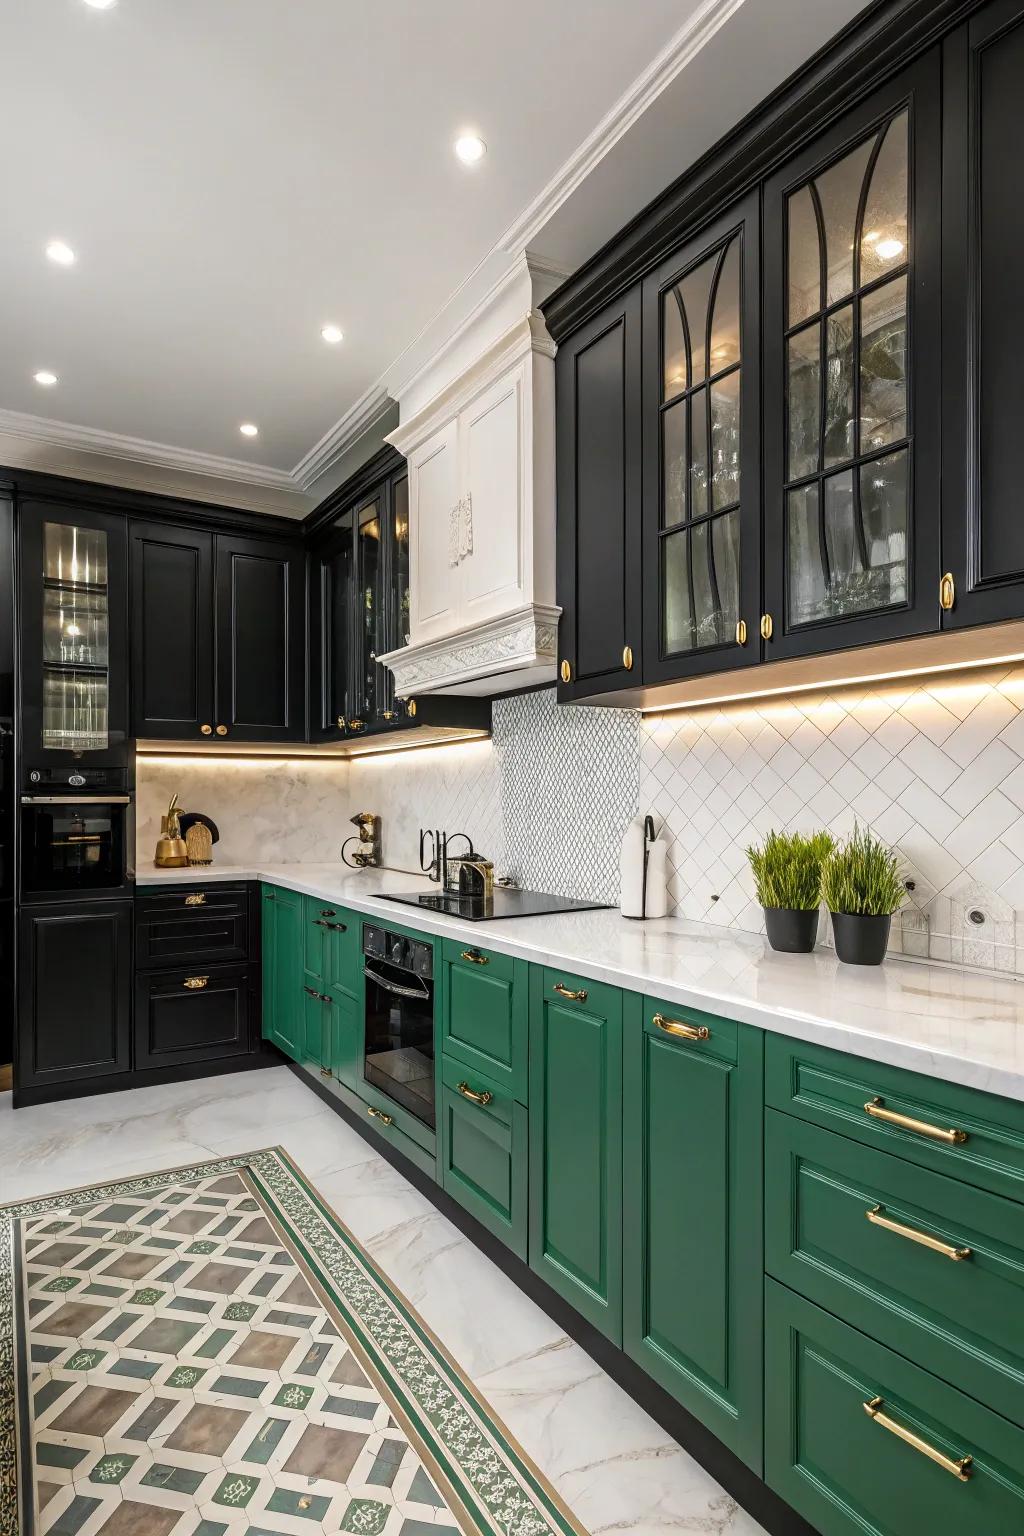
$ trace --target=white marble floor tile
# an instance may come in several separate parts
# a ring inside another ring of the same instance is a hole
[[[617,1532],[638,1536],[700,1533],[704,1536],[756,1536],[763,1530],[487,1257],[480,1252],[413,1186],[287,1069],[277,1068],[12,1111],[10,1095],[0,1095],[0,1200],[5,1201],[281,1144],[421,1314],[593,1536]]]

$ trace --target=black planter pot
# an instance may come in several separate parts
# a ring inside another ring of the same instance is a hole
[[[777,951],[789,953],[808,953],[813,950],[817,933],[819,909],[805,910],[763,907],[768,939],[771,947]]]
[[[864,965],[880,965],[885,956],[891,927],[891,915],[831,913],[837,957],[845,963]]]

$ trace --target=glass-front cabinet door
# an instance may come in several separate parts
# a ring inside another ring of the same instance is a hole
[[[386,649],[383,630],[385,603],[385,527],[386,491],[382,492],[360,506],[355,513],[356,544],[355,679],[355,716],[349,720],[350,731],[360,732],[376,721],[385,706],[386,672],[376,657]]]
[[[736,666],[758,659],[756,639],[760,586],[760,530],[758,268],[759,238],[757,197],[752,195],[669,259],[644,283],[644,682],[653,682]]]
[[[310,588],[310,652],[315,668],[311,689],[310,726],[316,740],[331,740],[347,734],[348,719],[355,715],[351,665],[355,599],[354,514],[350,512],[343,515],[311,555]]]
[[[939,234],[938,59],[934,52],[817,141],[767,184],[765,195],[765,612],[761,622],[765,658],[835,649],[935,629],[938,624],[939,555],[935,511],[938,505]]]
[[[127,616],[126,567],[127,532],[123,519],[37,501],[20,505],[21,665],[25,768],[32,770],[79,764],[100,767],[126,764],[127,673],[125,628]]]

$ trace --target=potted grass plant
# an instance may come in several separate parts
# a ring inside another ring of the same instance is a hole
[[[763,907],[768,938],[772,948],[782,952],[805,953],[812,951],[816,939],[823,864],[834,850],[834,841],[829,833],[823,831],[809,836],[798,833],[769,833],[762,845],[749,847],[746,854],[755,879],[757,898]]]
[[[880,965],[886,953],[892,916],[904,900],[905,890],[896,855],[866,829],[856,827],[849,840],[833,851],[826,861],[822,874],[822,894],[831,913],[837,957],[847,964]]]

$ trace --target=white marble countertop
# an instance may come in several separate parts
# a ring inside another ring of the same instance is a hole
[[[879,968],[843,966],[829,949],[808,955],[782,955],[771,950],[765,938],[676,918],[634,922],[609,909],[474,923],[381,900],[381,893],[431,888],[422,876],[390,871],[353,871],[338,863],[140,870],[137,886],[260,879],[430,933],[459,938],[536,963],[565,968],[595,980],[650,994],[663,1002],[699,1008],[783,1034],[1024,1101],[1024,986],[1012,979],[893,957]]]

